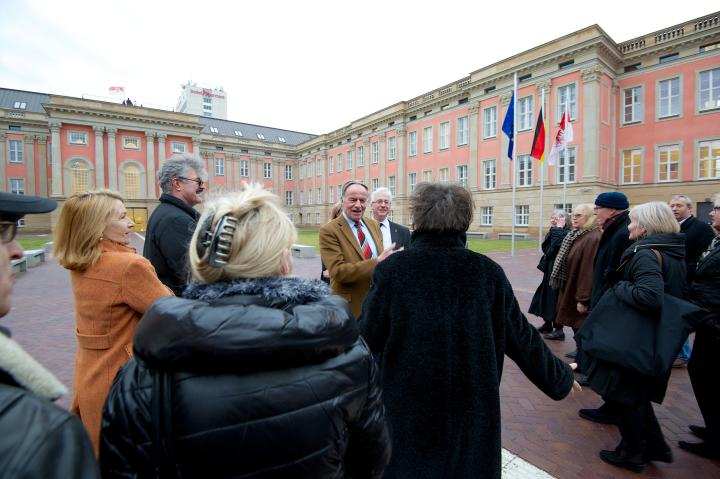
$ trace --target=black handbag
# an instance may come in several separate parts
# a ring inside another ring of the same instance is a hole
[[[626,303],[617,296],[614,288],[609,288],[591,312],[576,335],[581,353],[589,357],[607,362],[652,377],[658,377],[666,374],[694,326],[696,315],[702,311],[697,305],[664,292],[662,308],[658,311],[641,310]],[[662,270],[662,260],[660,264]]]

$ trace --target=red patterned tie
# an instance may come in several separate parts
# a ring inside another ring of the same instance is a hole
[[[365,259],[370,259],[372,256],[372,251],[370,246],[366,239],[365,235],[362,229],[361,223],[358,220],[355,224],[358,232],[358,239],[360,244],[360,248],[362,252]]]

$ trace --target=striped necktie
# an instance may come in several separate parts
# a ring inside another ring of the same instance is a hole
[[[360,248],[364,258],[369,260],[372,256],[372,251],[370,246],[366,239],[365,235],[362,229],[361,223],[358,220],[355,224],[358,234],[358,240],[360,244]]]

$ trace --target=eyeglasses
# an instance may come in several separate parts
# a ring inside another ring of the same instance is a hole
[[[196,182],[199,188],[202,188],[204,183],[202,179],[198,178],[195,179],[178,176],[177,179],[182,180]]]
[[[388,200],[377,200],[373,201],[374,204],[378,204],[389,205],[390,203],[390,201]]]
[[[719,212],[720,210],[720,206],[714,206],[712,210],[715,212]]]
[[[14,240],[17,232],[17,221],[0,221],[0,237],[3,244],[8,244]]]

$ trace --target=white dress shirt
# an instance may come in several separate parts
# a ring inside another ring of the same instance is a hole
[[[388,248],[392,244],[390,226],[389,219],[388,221],[387,216],[384,221],[380,222],[380,229],[382,234],[383,242],[383,247]]]

